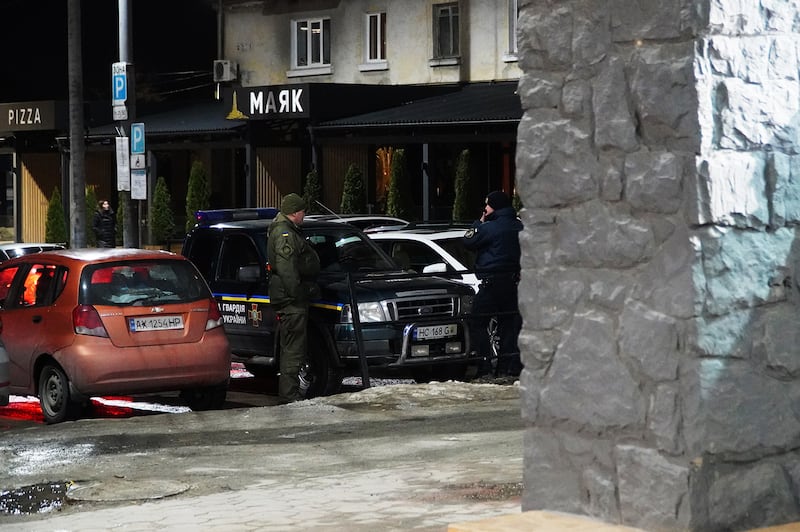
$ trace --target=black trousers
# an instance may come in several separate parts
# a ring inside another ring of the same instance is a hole
[[[518,305],[518,275],[504,274],[482,279],[481,286],[474,300],[473,311],[474,318],[470,320],[472,344],[484,358],[478,370],[478,375],[491,374],[491,352],[489,336],[487,329],[491,318],[495,317],[498,323],[499,349],[496,372],[500,376],[518,376],[522,368],[518,343],[518,339],[522,323]]]

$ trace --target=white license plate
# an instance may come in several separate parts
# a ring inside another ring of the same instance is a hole
[[[447,325],[442,325],[418,327],[413,331],[413,338],[416,340],[430,340],[455,336],[457,335],[457,324],[449,324]]]
[[[129,318],[129,328],[131,332],[139,332],[184,329],[184,322],[182,316],[159,316],[143,317]]]

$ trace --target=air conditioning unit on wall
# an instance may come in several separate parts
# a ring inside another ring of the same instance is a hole
[[[238,64],[229,60],[215,60],[213,67],[213,75],[214,82],[223,82],[232,81],[236,79],[238,75]]]

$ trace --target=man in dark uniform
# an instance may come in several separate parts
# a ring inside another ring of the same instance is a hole
[[[305,200],[293,192],[283,198],[280,210],[269,227],[267,246],[270,273],[269,284],[270,302],[276,312],[279,322],[278,330],[280,345],[279,401],[284,404],[304,399],[307,383],[301,386],[301,367],[305,367],[307,360],[307,334],[309,302],[320,295],[316,279],[320,269],[319,257],[303,236],[300,226],[303,222],[306,208]]]
[[[517,285],[519,281],[521,253],[518,235],[523,228],[507,194],[501,191],[494,191],[487,194],[483,214],[466,232],[462,240],[465,247],[476,252],[475,272],[481,283],[473,305],[474,318],[471,322],[473,344],[484,357],[478,369],[477,377],[492,375],[491,355],[487,328],[492,315],[497,319],[500,342],[497,364],[495,371],[496,377],[518,377],[522,368],[517,341],[521,327],[521,317],[519,313]]]

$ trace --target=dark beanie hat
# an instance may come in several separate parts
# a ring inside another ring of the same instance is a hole
[[[306,210],[306,203],[302,197],[295,193],[290,193],[283,198],[281,205],[280,212],[285,215],[292,214],[299,211]]]
[[[510,200],[507,194],[501,191],[492,191],[487,195],[486,199],[486,203],[495,210],[496,210],[511,206]]]

